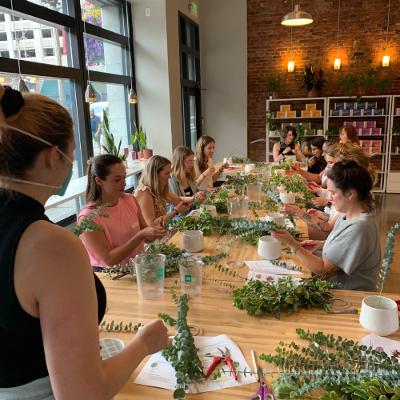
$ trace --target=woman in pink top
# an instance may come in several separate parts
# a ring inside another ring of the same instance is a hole
[[[130,258],[143,251],[144,241],[151,241],[164,236],[166,230],[159,226],[147,226],[137,202],[133,196],[125,193],[125,184],[126,172],[124,164],[119,157],[106,154],[95,157],[89,162],[88,173],[88,183],[86,193],[87,206],[79,213],[78,224],[92,220],[95,225],[95,229],[85,231],[81,237],[89,255],[92,267],[96,270],[117,264],[127,264]]]

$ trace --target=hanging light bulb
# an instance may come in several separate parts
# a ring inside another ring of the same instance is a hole
[[[341,59],[339,58],[335,58],[334,63],[334,70],[340,70],[341,66]]]
[[[18,86],[18,90],[22,93],[29,93],[30,91],[26,83],[22,77],[21,75],[19,81]]]
[[[85,102],[89,103],[90,104],[96,102],[97,98],[97,93],[89,80],[85,91]]]
[[[384,55],[382,59],[382,67],[389,67],[390,61],[390,56],[388,55]]]
[[[293,62],[292,60],[288,62],[288,68],[287,66],[288,72],[294,72],[294,69],[295,65],[294,60]]]
[[[137,104],[138,102],[137,94],[136,94],[135,90],[131,87],[130,92],[129,90],[128,101],[130,104]]]
[[[294,10],[284,16],[281,22],[282,25],[287,26],[302,26],[307,25],[313,23],[313,19],[311,15],[308,13],[300,10],[300,6],[301,5],[297,4],[294,6]]]

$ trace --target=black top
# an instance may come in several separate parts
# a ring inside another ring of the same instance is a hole
[[[325,160],[324,156],[320,156],[322,157],[316,158],[316,161],[313,166],[312,166],[308,168],[308,172],[318,174],[324,170],[327,164]]]
[[[183,190],[185,194],[185,196],[186,196],[190,197],[194,195],[194,194],[190,185],[187,188],[183,189]]]
[[[0,387],[4,388],[17,386],[25,384],[48,375],[46,364],[39,318],[33,317],[23,310],[17,298],[14,286],[14,265],[17,247],[23,232],[34,222],[40,220],[49,221],[44,212],[44,208],[39,202],[25,195],[12,191],[0,190],[0,230],[1,234],[0,247]],[[106,294],[103,285],[95,275],[96,290],[98,299],[98,316],[100,322],[104,315],[106,304]]]
[[[294,151],[295,146],[294,142],[287,144],[281,141],[280,146],[279,154],[282,154],[284,150],[288,147],[289,147],[293,150],[292,151],[285,153],[284,156],[287,155],[295,155]]]

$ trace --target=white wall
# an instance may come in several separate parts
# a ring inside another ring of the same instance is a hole
[[[202,95],[203,133],[215,138],[217,143],[215,160],[220,160],[231,153],[235,155],[247,156],[247,12],[245,0],[202,0],[199,5],[201,22],[200,31],[202,86]]]

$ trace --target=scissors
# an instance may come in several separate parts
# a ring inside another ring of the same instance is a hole
[[[257,374],[259,383],[259,387],[258,392],[249,400],[265,400],[269,399],[271,400],[275,400],[274,395],[269,390],[267,386],[265,381],[263,372],[261,367],[257,366]]]

